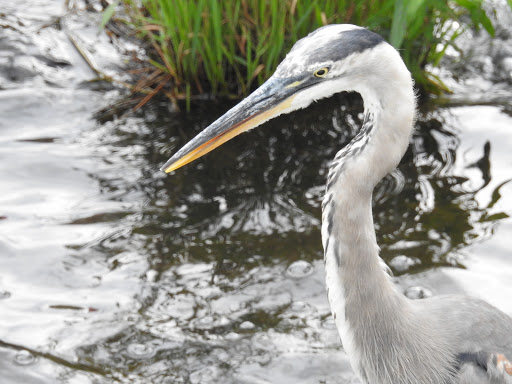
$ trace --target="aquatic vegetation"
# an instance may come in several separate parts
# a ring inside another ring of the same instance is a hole
[[[106,24],[113,16],[118,3],[122,4],[123,16],[115,15],[133,28],[149,48],[147,61],[150,65],[140,79],[152,88],[144,102],[157,91],[164,91],[171,100],[182,99],[190,100],[192,95],[205,94],[237,96],[244,95],[268,78],[294,42],[320,26],[332,23],[349,23],[366,26],[388,39],[401,53],[420,88],[429,92],[439,92],[446,89],[439,78],[424,69],[427,63],[437,65],[449,46],[455,46],[454,41],[467,27],[485,28],[492,36],[494,29],[481,0],[458,0],[451,2],[435,0],[374,0],[365,2],[316,0],[312,2],[267,0],[233,0],[220,2],[208,0],[189,1],[145,0],[141,2],[132,0],[119,0],[105,10],[102,25]]]

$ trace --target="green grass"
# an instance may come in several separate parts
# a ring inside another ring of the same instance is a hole
[[[156,74],[152,77],[158,81],[146,84],[154,89],[165,79],[169,83],[164,87],[160,86],[172,100],[183,98],[189,100],[192,96],[205,93],[235,96],[245,95],[270,76],[278,64],[296,41],[322,25],[334,23],[349,23],[365,26],[383,36],[400,51],[417,84],[428,92],[438,92],[444,88],[440,80],[424,70],[426,63],[437,65],[444,54],[447,47],[454,44],[454,39],[468,27],[485,28],[489,33],[494,34],[492,23],[484,11],[481,0],[455,0],[451,2],[436,0],[397,0],[337,1],[317,0],[313,1],[285,0],[117,0],[123,5],[125,16],[124,20],[137,31],[138,35],[150,47],[148,60]],[[103,26],[112,16],[116,2],[104,12]],[[465,14],[464,23],[457,22]]]

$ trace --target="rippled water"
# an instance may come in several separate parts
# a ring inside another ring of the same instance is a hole
[[[329,160],[356,132],[363,111],[359,99],[341,94],[241,136],[204,158],[167,177],[157,169],[174,151],[231,106],[226,103],[195,104],[193,114],[171,113],[166,105],[152,107],[143,114],[106,121],[95,119],[95,113],[117,98],[119,92],[87,83],[96,76],[76,53],[66,34],[79,38],[107,72],[124,60],[101,34],[96,33],[97,14],[67,14],[60,28],[40,28],[62,14],[60,0],[7,7],[2,16],[0,74],[0,367],[3,383],[357,383],[342,348],[325,298],[320,230],[320,207]],[[375,191],[374,213],[381,253],[395,273],[397,283],[408,297],[419,298],[446,293],[467,293],[484,298],[512,315],[512,256],[509,245],[512,232],[512,171],[512,96],[507,92],[512,77],[488,75],[479,77],[476,91],[465,78],[454,96],[440,104],[422,105],[410,147],[397,171],[382,181]]]

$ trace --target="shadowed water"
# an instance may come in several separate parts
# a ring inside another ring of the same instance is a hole
[[[12,7],[2,21],[12,26],[1,29],[6,54],[0,61],[0,307],[0,383],[302,383],[357,383],[333,324],[324,289],[320,225],[320,206],[329,163],[335,153],[355,135],[361,121],[362,107],[359,97],[341,94],[288,116],[283,116],[237,138],[203,158],[168,176],[157,170],[170,155],[230,107],[232,103],[203,103],[193,106],[193,113],[171,113],[166,105],[148,107],[144,114],[105,121],[93,116],[118,96],[117,91],[98,90],[85,81],[96,77],[71,47],[65,33],[77,33],[99,56],[99,62],[122,63],[118,53],[105,51],[110,45],[93,29],[98,16],[66,15],[63,29],[40,28],[51,19],[47,12],[61,3],[50,1],[32,9]],[[412,299],[447,293],[467,293],[484,298],[512,315],[512,257],[509,244],[512,231],[511,149],[512,98],[502,92],[508,79],[498,79],[498,104],[491,89],[477,95],[462,87],[453,99],[459,104],[465,94],[471,96],[470,106],[422,105],[411,144],[398,169],[379,183],[374,194],[374,217],[382,257],[391,267],[401,290]]]

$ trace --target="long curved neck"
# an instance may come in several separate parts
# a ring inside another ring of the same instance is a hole
[[[359,133],[352,141],[336,155],[329,171],[326,193],[323,203],[322,235],[326,268],[326,282],[333,315],[340,316],[335,312],[339,309],[345,312],[342,317],[350,322],[352,327],[358,324],[361,316],[370,316],[372,312],[381,312],[387,309],[391,316],[397,304],[401,306],[402,295],[397,293],[387,274],[384,272],[374,229],[372,210],[372,195],[374,187],[383,177],[397,166],[408,145],[414,117],[415,101],[412,86],[410,92],[403,92],[400,97],[388,98],[385,103],[361,91],[365,107],[365,120]]]
[[[383,271],[373,223],[371,199],[374,187],[383,177],[397,166],[407,148],[414,118],[415,102],[410,75],[404,66],[392,75],[399,78],[398,84],[393,88],[385,88],[385,94],[379,94],[362,86],[357,91],[362,95],[365,107],[365,119],[361,130],[351,143],[337,154],[330,168],[323,208],[322,235],[328,296],[332,311],[345,349],[354,368],[365,382],[370,374],[367,361],[386,354],[390,351],[380,350],[381,344],[375,340],[391,338],[396,334],[396,327],[407,303],[404,297],[396,291],[387,274]],[[385,379],[379,382],[387,383]]]
[[[407,149],[415,115],[415,98],[409,73],[405,70],[400,73],[403,84],[398,84],[395,89],[387,89],[387,94],[382,95],[361,87],[358,91],[362,95],[365,108],[365,115],[362,128],[353,140],[336,155],[328,174],[326,193],[323,201],[322,234],[325,258],[332,254],[336,263],[336,268],[341,274],[345,291],[355,290],[361,293],[374,285],[381,284],[380,288],[390,285],[388,277],[382,270],[374,228],[372,212],[372,197],[373,189],[380,180],[396,167]],[[360,275],[369,273],[375,274],[372,279]],[[328,283],[326,287],[330,289],[332,284]]]

